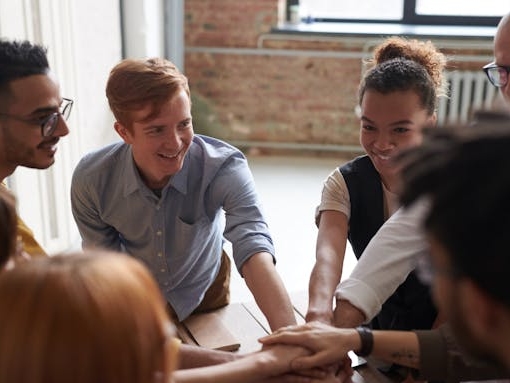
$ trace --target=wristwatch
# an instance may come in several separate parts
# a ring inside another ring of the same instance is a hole
[[[355,352],[357,356],[364,357],[370,355],[373,349],[373,337],[372,330],[369,328],[364,326],[360,326],[355,329],[360,337],[361,341],[361,346],[359,350]]]

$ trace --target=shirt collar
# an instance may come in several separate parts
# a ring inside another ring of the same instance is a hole
[[[126,156],[124,168],[124,197],[140,189],[147,189],[147,188],[142,179],[136,166],[132,153],[131,146],[129,146],[126,152]],[[183,194],[187,194],[187,184],[190,162],[190,152],[194,145],[193,142],[185,157],[182,169],[170,178],[170,180],[164,189],[165,189],[171,186],[179,192]]]
[[[170,185],[176,189],[179,193],[186,195],[187,193],[187,188],[189,171],[190,163],[190,153],[193,146],[193,142],[184,159],[183,165],[180,171],[173,175],[170,179],[169,184],[167,184],[166,189]]]

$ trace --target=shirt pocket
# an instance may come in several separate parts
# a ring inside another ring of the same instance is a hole
[[[221,243],[222,237],[221,230],[216,222],[212,221],[206,216],[202,216],[193,223],[186,222],[179,218],[177,220],[173,239],[175,254],[173,254],[174,259],[180,259],[185,267],[192,267],[197,271],[208,269],[214,265],[217,258],[216,253],[218,249],[221,249]]]

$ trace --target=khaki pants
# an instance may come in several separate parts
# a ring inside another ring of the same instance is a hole
[[[230,301],[230,292],[229,288],[230,282],[231,262],[224,250],[222,252],[220,269],[216,278],[206,292],[202,301],[196,309],[192,313],[197,313],[206,312],[226,306]],[[167,309],[170,316],[173,321],[177,322],[177,316],[170,304],[167,304]]]

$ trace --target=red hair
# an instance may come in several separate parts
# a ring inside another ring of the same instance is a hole
[[[96,251],[88,254],[60,255],[32,261],[0,275],[0,381],[23,383],[114,383],[140,383],[153,382],[158,375],[165,381],[170,381],[170,355],[166,356],[170,322],[167,316],[164,302],[157,285],[145,267],[138,261],[126,255]]]
[[[106,94],[111,109],[117,121],[129,128],[132,122],[131,113],[150,105],[152,106],[152,111],[148,118],[158,114],[162,105],[182,90],[184,90],[190,98],[190,92],[187,79],[172,62],[161,58],[151,58],[147,59],[127,59],[122,61],[111,70],[106,89]]]

